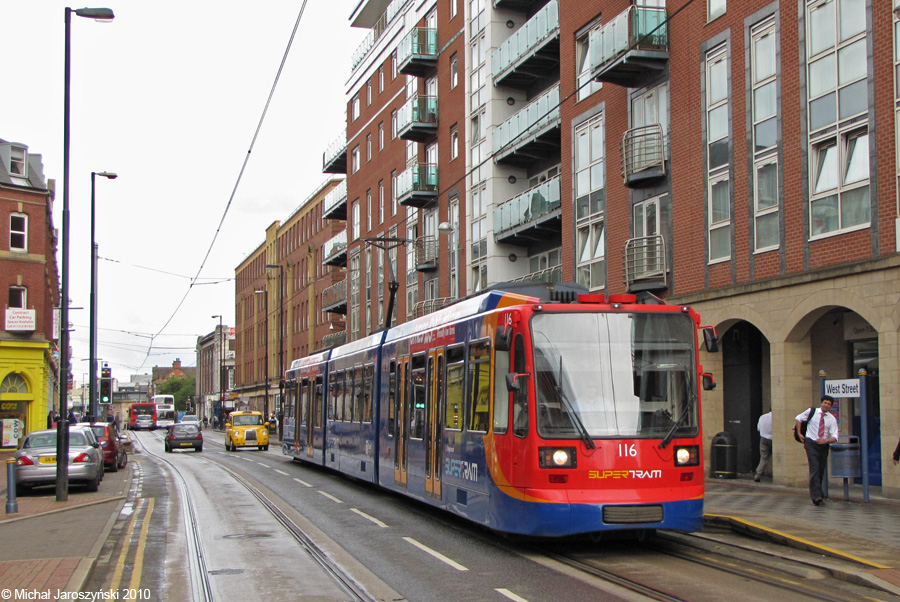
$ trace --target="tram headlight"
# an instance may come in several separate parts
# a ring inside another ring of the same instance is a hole
[[[575,468],[577,464],[576,459],[575,447],[543,447],[539,449],[539,460],[541,468]]]
[[[675,449],[675,463],[676,467],[681,467],[698,466],[700,461],[699,446],[680,446]]]

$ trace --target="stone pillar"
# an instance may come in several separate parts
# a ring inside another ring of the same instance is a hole
[[[808,408],[812,393],[817,390],[818,384],[812,380],[811,351],[808,335],[797,341],[770,342],[772,383],[773,439],[773,475],[775,484],[790,487],[806,487],[808,483],[808,466],[803,446],[793,439],[794,420],[804,407]]]

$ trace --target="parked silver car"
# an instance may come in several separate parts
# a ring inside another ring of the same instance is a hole
[[[32,432],[27,435],[15,455],[16,463],[16,485],[22,491],[39,485],[52,485],[56,483],[57,461],[57,430],[42,430]],[[89,425],[69,427],[69,443],[68,478],[70,483],[83,483],[87,485],[87,490],[93,492],[97,491],[104,472],[102,450]]]

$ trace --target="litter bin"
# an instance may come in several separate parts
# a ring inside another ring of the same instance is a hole
[[[727,432],[720,432],[713,437],[712,444],[711,467],[712,477],[719,478],[735,479],[737,475],[736,467],[737,463],[737,442],[735,436]]]
[[[860,447],[858,437],[853,436],[841,439],[837,442],[831,444],[830,448],[831,460],[831,476],[835,478],[861,478]]]

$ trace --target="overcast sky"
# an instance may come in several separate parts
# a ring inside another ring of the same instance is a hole
[[[311,0],[306,6],[273,99],[228,213],[227,207],[304,0],[239,1],[235,0],[111,1],[88,6],[113,8],[116,18],[109,24],[72,16],[70,191],[70,295],[72,331],[73,376],[77,384],[87,378],[89,349],[90,172],[117,172],[118,180],[96,179],[96,237],[99,245],[98,354],[121,382],[181,358],[183,365],[194,366],[196,337],[212,332],[219,321],[209,316],[222,313],[225,325],[234,326],[234,268],[264,240],[266,226],[286,217],[328,177],[321,172],[323,150],[343,132],[351,56],[367,31],[351,28],[348,21],[354,0]],[[58,181],[53,221],[61,229],[63,164],[64,7],[68,4],[54,0],[0,0],[0,35],[4,50],[4,82],[0,102],[0,139],[27,145],[30,153],[42,154],[45,178]],[[225,214],[224,224],[195,286],[191,286]]]

